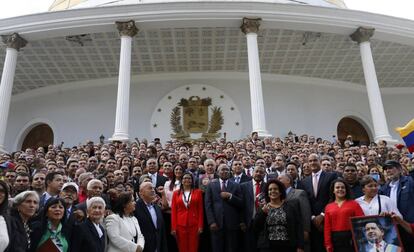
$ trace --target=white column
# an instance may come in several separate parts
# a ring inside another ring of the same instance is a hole
[[[129,133],[128,129],[129,125],[129,109],[130,87],[131,63],[131,57],[132,37],[136,35],[138,31],[133,20],[126,22],[116,22],[121,38],[120,61],[119,68],[118,87],[115,126],[114,133],[110,141],[129,141]]]
[[[368,28],[360,27],[351,35],[351,39],[359,43],[361,58],[366,85],[368,97],[369,104],[373,123],[375,138],[374,140],[377,142],[381,140],[392,142],[394,141],[390,135],[387,123],[383,104],[380,90],[378,82],[370,44],[370,39],[374,33],[374,28]]]
[[[248,54],[249,73],[250,93],[251,104],[252,122],[252,131],[258,133],[259,137],[266,137],[270,135],[266,129],[266,123],[264,107],[262,86],[261,77],[259,54],[257,39],[257,34],[260,24],[260,19],[255,19],[243,18],[243,22],[241,28],[242,32],[246,34]]]
[[[25,46],[28,43],[16,33],[7,36],[3,36],[3,41],[7,46],[6,53],[0,86],[0,153],[6,152],[4,145],[9,111],[11,98],[16,67],[17,62],[17,58],[19,49]]]

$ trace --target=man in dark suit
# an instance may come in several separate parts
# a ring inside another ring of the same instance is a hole
[[[141,231],[145,239],[145,244],[143,252],[168,252],[167,243],[164,222],[160,207],[152,202],[156,197],[154,186],[149,182],[143,182],[140,186],[139,192],[140,198],[136,204],[135,216],[138,220]]]
[[[241,227],[244,234],[244,251],[248,252],[252,252],[257,251],[257,238],[256,234],[253,229],[253,220],[260,205],[260,196],[257,195],[264,195],[265,185],[263,181],[266,174],[264,166],[256,166],[253,172],[253,179],[240,185],[243,196],[243,201],[244,205],[243,210],[243,221]]]
[[[242,162],[238,160],[234,160],[232,163],[232,167],[233,175],[229,180],[239,184],[241,184],[245,182],[250,181],[252,178],[243,173],[243,169]]]
[[[148,174],[152,181],[152,183],[157,190],[159,187],[163,187],[168,178],[167,178],[163,176],[158,173],[158,164],[156,159],[152,158],[151,158],[147,160],[146,165],[148,170]]]
[[[329,191],[331,182],[337,178],[337,174],[325,172],[321,170],[320,159],[318,155],[313,153],[309,155],[308,160],[309,165],[312,170],[312,175],[305,178],[303,181],[304,190],[307,192],[310,202],[312,218],[311,216],[312,223],[311,228],[311,248],[312,252],[325,252],[324,244],[323,239],[323,232],[324,210],[329,201]]]
[[[243,207],[242,196],[240,186],[233,182],[228,180],[230,174],[230,170],[227,164],[221,164],[218,168],[219,180],[213,180],[207,187],[205,197],[205,208],[207,219],[207,223],[209,226],[211,231],[212,247],[213,252],[225,252],[237,251],[238,247],[237,233],[240,228],[241,220],[240,212]]]
[[[47,201],[52,197],[56,198],[59,194],[62,187],[64,183],[63,180],[63,176],[59,173],[55,172],[51,172],[46,175],[45,181],[46,189],[46,190],[42,196],[40,197],[39,206],[39,211],[43,208]]]
[[[286,189],[286,201],[292,200],[296,200],[299,204],[300,210],[302,217],[302,221],[304,233],[305,251],[310,252],[309,236],[311,229],[311,210],[308,197],[304,190],[298,189],[293,188],[292,184],[293,180],[291,176],[287,174],[283,174],[278,177],[279,181],[283,183]]]
[[[286,174],[290,175],[292,179],[292,187],[296,189],[302,189],[303,191],[303,183],[299,178],[299,174],[298,170],[299,168],[299,164],[296,162],[295,161],[291,161],[286,164]]]

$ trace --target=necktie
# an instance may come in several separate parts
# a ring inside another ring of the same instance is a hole
[[[226,191],[226,185],[225,181],[222,181],[221,190],[221,191],[225,192],[223,191]]]
[[[315,199],[317,197],[318,183],[318,178],[316,174],[314,174],[313,177],[313,187]]]
[[[258,196],[260,193],[260,183],[258,182],[256,182],[255,195],[255,205],[257,210],[259,207],[259,200]]]
[[[247,169],[247,175],[250,177],[251,176],[250,169]]]

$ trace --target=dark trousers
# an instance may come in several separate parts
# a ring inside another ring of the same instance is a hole
[[[352,240],[352,235],[351,231],[341,231],[339,232],[331,232],[331,238],[333,245],[333,251],[336,252],[354,252],[354,248]]]
[[[324,236],[323,232],[320,232],[312,223],[311,228],[310,238],[311,240],[311,251],[314,252],[326,252],[326,250],[324,246]]]
[[[251,224],[250,227],[247,228],[246,232],[239,231],[242,233],[241,239],[243,239],[243,246],[241,249],[242,251],[247,252],[256,252],[257,250],[257,236],[253,229],[253,227]]]
[[[238,252],[238,243],[237,236],[238,232],[237,230],[219,229],[218,231],[212,232],[211,233],[212,251],[215,252]]]
[[[171,252],[178,252],[178,248],[175,237],[174,238],[171,234],[171,213],[164,212],[163,215],[165,226],[167,242],[168,251]]]

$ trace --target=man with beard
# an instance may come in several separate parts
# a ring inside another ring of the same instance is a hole
[[[385,185],[380,188],[380,193],[389,197],[397,205],[398,209],[402,215],[404,220],[410,223],[414,223],[414,210],[413,206],[414,198],[414,181],[412,177],[402,175],[402,168],[401,164],[397,161],[392,160],[388,160],[384,163],[383,168],[385,173],[388,181]],[[414,241],[411,236],[404,230],[400,229],[401,238],[405,248],[414,248]]]
[[[66,217],[69,219],[74,211],[75,209],[74,204],[75,204],[77,200],[78,186],[73,182],[67,182],[69,183],[65,183],[62,187],[62,189],[59,195],[59,197],[63,199],[65,203],[66,209]]]
[[[257,251],[257,239],[256,234],[253,229],[253,220],[257,211],[261,204],[260,200],[265,198],[264,197],[265,184],[263,181],[266,174],[263,166],[256,166],[253,173],[253,179],[240,185],[243,196],[243,201],[244,205],[243,210],[243,222],[241,226],[243,233],[244,247],[244,251],[248,252],[253,251],[251,252]]]

